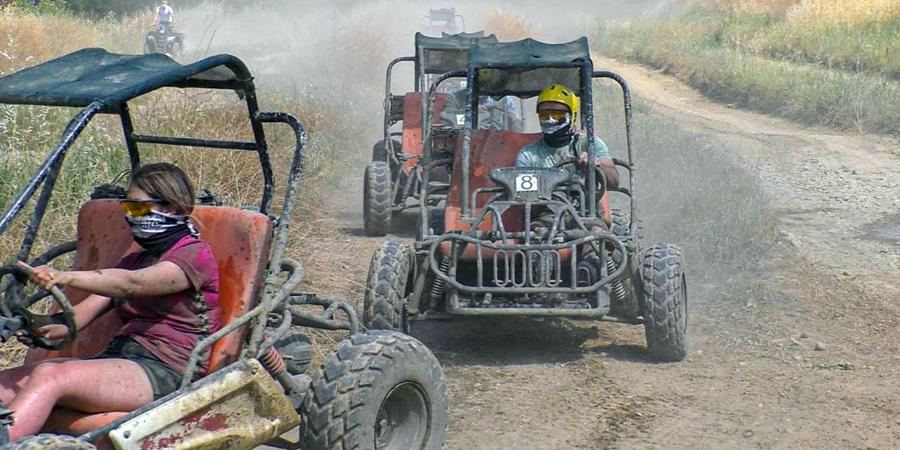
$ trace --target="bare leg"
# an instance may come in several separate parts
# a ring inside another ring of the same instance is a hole
[[[71,358],[59,358],[35,363],[0,371],[0,399],[7,408],[10,405],[17,394],[27,381],[32,370],[39,364],[46,362],[61,362],[73,359]]]
[[[52,360],[35,365],[27,379],[9,406],[15,413],[16,422],[10,429],[10,439],[14,440],[39,432],[55,405],[90,413],[114,411],[131,411],[153,400],[152,387],[143,369],[136,363],[121,359],[76,360]]]

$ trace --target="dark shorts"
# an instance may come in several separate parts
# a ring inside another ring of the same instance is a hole
[[[181,383],[182,375],[164,363],[142,346],[130,338],[126,337],[116,337],[103,352],[96,356],[96,359],[124,359],[136,363],[145,371],[152,387],[154,399],[158,399],[178,389]]]

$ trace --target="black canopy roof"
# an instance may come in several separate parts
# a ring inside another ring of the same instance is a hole
[[[0,103],[79,107],[83,107],[98,101],[105,105],[104,112],[116,111],[120,105],[134,98],[163,87],[194,87],[238,89],[253,79],[242,61],[231,55],[213,56],[188,65],[181,65],[163,54],[133,55],[113,54],[97,47],[78,51],[0,78]]]
[[[590,60],[590,52],[587,39],[583,37],[572,42],[557,44],[544,43],[531,39],[508,43],[477,41],[470,50],[469,61],[469,68],[476,72],[479,95],[514,95],[525,97],[537,95],[541,89],[550,84],[562,84],[578,91],[581,84],[581,70],[585,62]]]
[[[426,74],[441,74],[447,72],[466,69],[469,59],[469,49],[478,42],[485,42],[498,43],[495,35],[485,35],[483,31],[470,33],[450,34],[443,33],[442,37],[425,36],[421,33],[416,33],[415,37],[416,55],[416,60],[422,63],[421,71]]]

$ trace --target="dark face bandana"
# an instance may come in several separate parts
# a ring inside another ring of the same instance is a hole
[[[126,220],[129,224],[135,241],[145,249],[155,255],[160,255],[183,237],[189,235],[198,235],[189,218],[185,216],[168,214],[155,210],[141,217],[133,217],[126,214]]]
[[[562,147],[570,143],[574,134],[571,118],[571,114],[567,113],[563,119],[559,120],[550,119],[540,122],[544,141],[550,146],[555,148]]]

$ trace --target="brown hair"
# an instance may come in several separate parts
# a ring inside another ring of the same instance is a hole
[[[140,166],[131,176],[130,184],[144,191],[149,195],[171,206],[177,214],[188,215],[192,213],[194,205],[194,188],[190,180],[183,170],[170,163],[155,163]]]

